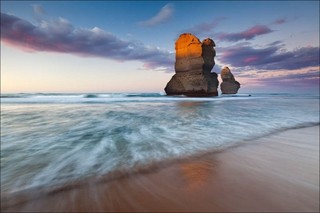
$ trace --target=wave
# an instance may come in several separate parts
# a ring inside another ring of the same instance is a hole
[[[160,97],[167,96],[163,93],[133,93],[129,94],[126,94],[126,97]]]
[[[81,187],[86,184],[90,181],[107,182],[121,179],[135,175],[140,175],[144,173],[148,173],[153,172],[170,165],[191,159],[193,159],[210,154],[213,154],[231,148],[241,145],[240,142],[245,143],[249,142],[290,130],[319,126],[320,122],[311,122],[309,123],[303,123],[293,126],[285,128],[279,128],[279,129],[256,137],[248,138],[247,140],[239,141],[239,143],[235,143],[225,146],[219,147],[212,149],[205,149],[198,152],[193,153],[189,155],[183,155],[177,156],[170,158],[164,158],[161,160],[153,160],[146,162],[142,164],[137,164],[133,167],[123,167],[117,168],[111,171],[101,174],[90,174],[87,176],[82,176],[72,179],[65,180],[60,182],[54,182],[46,183],[46,187],[44,189],[43,184],[30,186],[18,189],[9,193],[4,193],[3,196],[7,199],[21,197],[21,199],[11,201],[8,206],[15,205],[18,203],[23,203],[26,201],[24,195],[28,195],[33,192],[37,192],[37,196],[34,196],[33,199],[41,196],[44,194],[53,194],[58,193],[62,191],[66,191]]]
[[[37,93],[29,100],[37,100],[33,103],[43,102],[56,103],[68,100],[67,104],[37,104],[3,104],[1,110],[1,169],[2,173],[1,184],[3,191],[7,191],[40,186],[48,186],[52,184],[59,184],[92,175],[101,175],[120,170],[130,170],[172,159],[189,156],[201,152],[209,150],[219,150],[233,145],[245,140],[249,140],[288,129],[319,125],[319,98],[312,99],[278,98],[259,96],[244,97],[222,96],[206,98],[169,97],[162,94],[102,93],[90,93],[86,94],[41,95]],[[86,95],[97,95],[97,97],[86,98]],[[6,98],[16,101],[18,98]],[[106,103],[94,105],[89,103],[100,103]],[[71,99],[75,104],[69,104]],[[129,97],[127,95],[139,95]]]
[[[32,98],[51,97],[51,98],[64,97],[68,98],[73,97],[94,98],[100,97],[103,98],[109,98],[130,97],[160,97],[165,96],[165,93],[89,93],[85,94],[77,93],[16,93],[12,94],[1,94],[1,98]]]
[[[164,93],[99,93],[77,94],[63,94],[49,93],[45,94],[39,93],[34,94],[5,94],[1,95],[1,99],[2,103],[94,103],[121,102],[141,102],[174,101],[210,101],[221,100],[225,99],[230,100],[233,98],[237,98],[239,100],[242,98],[247,98],[251,96],[247,94],[223,95],[218,96],[214,97],[198,97],[174,96],[168,96]]]
[[[85,97],[83,98],[97,98],[100,96],[98,95],[92,94],[88,94],[83,96]]]
[[[15,93],[1,94],[1,96],[0,97],[4,99],[9,98],[45,98],[43,97],[50,98],[57,98],[61,97],[68,98],[104,98],[110,98],[133,97],[187,97],[182,95],[172,96],[168,96],[163,92],[159,92],[157,93]],[[215,97],[247,97],[251,96],[258,97],[271,97],[269,96],[278,97],[319,97],[319,94],[310,94],[308,93],[304,94],[282,93],[255,93],[247,94],[243,93],[240,93],[236,94],[221,94]]]
[[[0,97],[1,99],[6,98],[23,98],[30,97],[30,95],[26,94],[1,94]]]

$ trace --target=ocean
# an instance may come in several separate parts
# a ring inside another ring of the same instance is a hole
[[[91,176],[102,176],[118,171],[131,171],[137,168],[155,165],[165,161],[183,158],[201,153],[213,152],[233,146],[243,142],[290,129],[319,125],[319,95],[306,94],[302,95],[290,94],[255,94],[221,95],[216,97],[200,98],[192,98],[180,96],[170,97],[160,93],[114,93],[92,94],[1,94],[1,195],[7,195],[32,188],[57,186],[81,180]]]

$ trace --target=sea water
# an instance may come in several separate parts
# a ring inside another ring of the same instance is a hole
[[[319,95],[267,94],[257,94],[221,95],[217,97],[199,98],[192,98],[180,96],[170,97],[160,93],[108,93],[104,94],[1,94],[1,194],[8,194],[35,187],[46,187],[54,185],[65,184],[91,176],[105,175],[120,170],[125,170],[129,171],[140,166],[146,166],[173,159],[185,157],[203,152],[219,150],[235,145],[241,142],[272,134],[288,129],[319,125]]]

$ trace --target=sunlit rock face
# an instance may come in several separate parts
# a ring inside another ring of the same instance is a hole
[[[230,69],[226,66],[221,70],[221,78],[223,81],[220,86],[221,88],[222,94],[236,94],[238,91],[240,87],[240,83],[237,81],[235,79]]]
[[[185,72],[192,71],[197,72],[202,72],[202,67],[204,63],[204,61],[202,57],[202,48],[200,40],[198,38],[191,34],[182,34],[176,42],[175,44],[176,56],[175,69],[176,73],[181,72]]]
[[[167,84],[165,88],[165,92],[169,95],[182,95],[198,97],[205,96],[217,96],[218,94],[217,87],[218,89],[219,82],[217,79],[217,74],[211,71],[215,63],[214,61],[215,53],[214,47],[215,45],[212,39],[206,39],[202,42],[195,36],[189,33],[181,34],[175,44],[176,55],[175,70],[176,73]]]

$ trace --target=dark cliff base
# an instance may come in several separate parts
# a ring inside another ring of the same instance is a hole
[[[188,97],[209,97],[218,96],[218,92],[214,92],[208,93],[204,91],[196,91],[194,92],[184,92],[183,94],[179,93],[167,93],[167,96],[183,95],[187,96]]]

